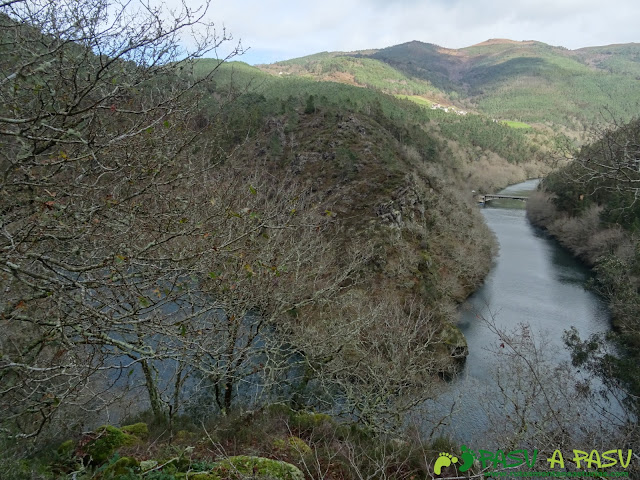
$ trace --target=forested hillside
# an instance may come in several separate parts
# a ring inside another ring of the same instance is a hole
[[[453,455],[466,455],[464,475],[475,479],[488,472],[456,439],[440,436],[455,412],[430,411],[469,355],[466,340],[456,325],[459,304],[483,283],[498,247],[476,204],[476,196],[551,171],[549,157],[572,147],[569,138],[605,111],[625,120],[636,110],[639,49],[634,44],[570,51],[536,42],[491,41],[457,51],[417,42],[372,51],[322,53],[257,68],[238,61],[239,44],[226,59],[210,59],[230,41],[226,32],[217,37],[203,10],[168,11],[139,2],[14,0],[0,3],[0,465],[0,478],[15,480],[296,480],[417,479],[454,471]],[[531,204],[530,216],[597,267],[596,289],[609,297],[618,322],[620,349],[636,349],[627,357],[605,351],[602,340],[567,335],[576,361],[596,376],[613,369],[619,376],[602,385],[637,393],[638,233],[638,124],[636,120],[584,147],[571,164],[545,179],[546,192]],[[496,331],[508,374],[486,408],[493,441],[551,451],[593,434],[601,424],[574,427],[589,396],[544,362],[525,329],[521,335]],[[634,441],[624,424],[614,438]],[[427,410],[434,424],[423,423]]]
[[[421,96],[432,101],[443,102],[502,120],[513,120],[566,127],[573,131],[581,131],[583,127],[607,120],[610,115],[627,120],[634,116],[640,100],[638,80],[640,45],[634,44],[587,48],[573,51],[533,41],[490,40],[477,45],[455,50],[415,41],[374,51],[322,54],[262,67],[267,71],[286,74],[303,75],[377,88],[387,92]]]
[[[440,145],[445,161],[464,181],[469,190],[489,191],[522,178],[532,178],[549,168],[545,160],[549,152],[555,148],[556,138],[548,133],[529,129],[515,129],[481,115],[457,115],[438,110],[426,109],[412,101],[389,95],[382,95],[376,89],[360,88],[335,82],[317,81],[305,78],[268,75],[256,68],[237,62],[231,62],[218,69],[216,81],[220,87],[233,83],[234,87],[230,92],[239,96],[237,105],[243,105],[242,123],[267,114],[279,114],[286,113],[288,105],[298,104],[315,111],[316,107],[327,106],[348,111],[356,111],[374,118],[394,135],[397,141],[408,146],[414,146],[427,158],[433,158],[436,152],[436,143]],[[196,67],[197,72],[210,71],[215,62],[208,60],[201,60]],[[240,129],[250,129],[256,127],[246,123]]]
[[[0,476],[15,479],[52,478],[229,478],[229,474],[289,478],[357,478],[385,469],[398,478],[427,474],[443,440],[414,434],[415,443],[398,442],[410,409],[439,394],[444,379],[455,373],[466,354],[466,341],[454,324],[456,305],[479,285],[490,267],[494,242],[474,205],[472,189],[487,190],[541,173],[544,148],[533,135],[476,116],[451,117],[374,90],[327,82],[271,76],[246,65],[199,58],[224,40],[211,38],[187,56],[177,48],[177,35],[201,19],[188,11],[165,23],[154,11],[122,9],[119,16],[110,17],[103,2],[84,1],[80,10],[44,0],[36,10],[29,1],[3,3],[0,50],[0,169],[0,269],[0,323],[3,333],[0,343]]]

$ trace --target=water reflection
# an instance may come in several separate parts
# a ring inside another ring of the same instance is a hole
[[[497,337],[481,319],[493,319],[497,328],[511,330],[521,324],[526,325],[532,335],[544,339],[545,348],[553,350],[554,361],[558,364],[569,359],[569,354],[563,346],[562,333],[574,325],[583,337],[610,329],[610,317],[604,302],[583,286],[590,276],[588,270],[555,241],[529,223],[522,202],[493,201],[481,210],[488,225],[496,235],[500,248],[493,267],[484,284],[461,308],[459,326],[468,340],[469,354],[462,376],[451,384],[450,391],[426,408],[433,417],[429,420],[439,422],[438,417],[450,412],[455,412],[440,430],[462,441],[477,443],[487,428],[487,413],[479,407],[484,404],[482,396],[487,394],[486,386],[494,381],[493,374],[498,366],[495,353],[490,350],[500,347]],[[500,193],[527,195],[536,188],[538,181],[534,180],[508,187]]]

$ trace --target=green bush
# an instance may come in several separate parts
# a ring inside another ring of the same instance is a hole
[[[135,436],[124,433],[121,429],[108,425],[98,428],[92,436],[95,437],[85,445],[84,450],[90,458],[90,464],[98,465],[103,463],[113,456],[117,449],[123,446],[133,444],[137,441]]]

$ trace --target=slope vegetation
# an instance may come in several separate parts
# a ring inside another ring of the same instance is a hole
[[[574,350],[574,362],[583,365],[602,377],[605,384],[614,391],[621,393],[629,409],[637,415],[640,408],[638,397],[640,390],[640,371],[638,367],[640,340],[638,313],[640,309],[640,258],[638,247],[640,243],[640,207],[638,203],[640,136],[640,121],[636,119],[626,124],[599,132],[600,136],[580,150],[570,164],[545,178],[541,190],[528,204],[528,217],[536,224],[544,228],[577,256],[594,268],[595,276],[591,286],[609,302],[614,322],[615,332],[608,340],[615,340],[619,348],[613,350],[605,339],[596,336],[581,340],[576,331],[566,339]]]
[[[430,99],[443,101],[499,119],[560,125],[576,130],[600,121],[607,111],[622,119],[629,119],[637,110],[640,94],[637,85],[640,69],[640,45],[632,44],[587,48],[573,51],[534,41],[515,42],[510,40],[494,39],[473,46],[455,50],[415,41],[374,51],[328,54],[308,57],[263,67],[269,71],[281,71],[287,74],[302,74],[318,78],[342,81],[340,75],[327,75],[332,71],[342,71],[355,84],[374,87],[387,92],[423,96]],[[388,69],[370,61],[375,60],[385,65]],[[376,77],[375,83],[366,79]]]

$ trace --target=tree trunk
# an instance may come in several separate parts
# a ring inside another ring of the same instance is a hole
[[[166,420],[167,414],[164,403],[162,400],[159,392],[149,364],[147,360],[143,359],[140,363],[145,377],[146,386],[149,397],[151,407],[153,414],[156,419]]]

